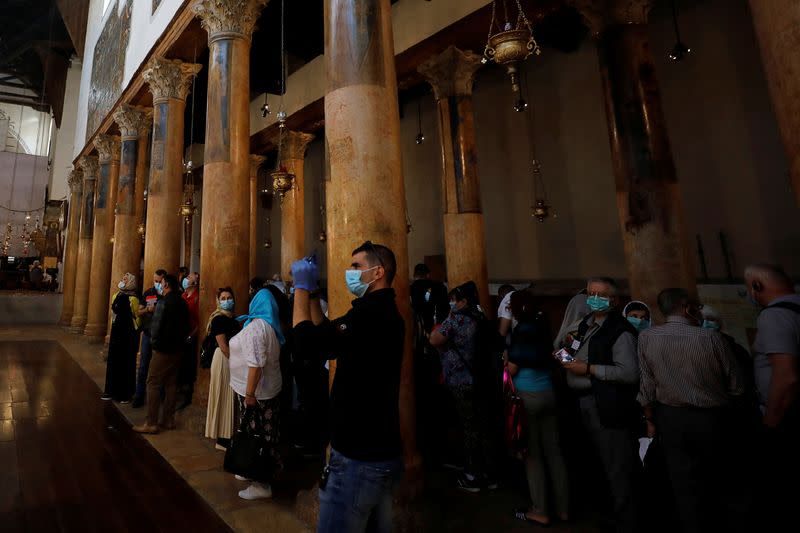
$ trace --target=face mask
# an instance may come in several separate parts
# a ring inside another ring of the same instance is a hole
[[[457,307],[457,303],[454,301],[450,301],[449,304],[451,311],[456,311]]]
[[[641,319],[636,317],[631,316],[626,318],[633,326],[639,332],[643,331],[650,327],[650,321],[645,319]]]
[[[219,303],[220,310],[221,309],[225,311],[231,311],[234,309],[235,301],[231,299],[227,300],[221,301]]]
[[[425,302],[429,302],[430,300],[431,294],[431,290],[429,289],[430,290],[426,291],[424,298]]]
[[[118,284],[118,288],[121,290],[123,290],[124,289],[126,284],[125,283],[124,281],[120,281]]]
[[[156,282],[154,285],[154,287],[158,294],[162,294],[162,286],[161,282]]]
[[[347,287],[350,293],[359,298],[363,296],[372,282],[366,283],[361,280],[362,273],[377,268],[376,266],[362,271],[360,270],[346,270],[345,275]]]
[[[606,311],[610,309],[610,298],[606,297],[602,297],[597,295],[588,296],[587,303],[591,311],[596,312],[602,312]]]
[[[188,278],[184,278],[182,281],[182,287],[185,291],[187,289],[189,285],[189,281]]]
[[[707,329],[718,331],[720,330],[720,325],[718,322],[710,320],[703,320],[702,323],[702,328]]]

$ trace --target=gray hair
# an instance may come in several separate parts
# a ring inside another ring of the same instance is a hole
[[[592,283],[600,283],[604,284],[608,286],[612,295],[617,295],[619,288],[617,282],[613,279],[609,277],[599,277],[590,277],[587,281],[587,286]]]

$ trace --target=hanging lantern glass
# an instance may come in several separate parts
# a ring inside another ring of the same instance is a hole
[[[551,207],[548,203],[543,180],[541,176],[541,164],[536,158],[532,162],[534,202],[531,208],[531,216],[535,218],[540,222],[545,222],[543,221],[550,216],[549,212]]]
[[[137,233],[140,237],[142,242],[144,243],[145,241],[145,237],[146,227],[144,223],[139,223],[137,226]]]

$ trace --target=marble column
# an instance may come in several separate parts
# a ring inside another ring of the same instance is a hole
[[[203,322],[216,307],[216,288],[230,285],[236,294],[236,314],[246,313],[247,307],[250,243],[250,169],[249,152],[250,54],[252,34],[257,20],[268,0],[197,0],[192,8],[208,32],[209,62],[201,226],[200,275],[200,317]]]
[[[400,143],[400,130],[390,1],[386,0],[330,0],[325,3],[325,60],[327,75],[327,88],[325,98],[325,123],[330,165],[330,180],[327,184],[327,241],[329,309],[332,317],[341,316],[349,309],[352,298],[346,287],[344,273],[351,263],[351,251],[366,240],[386,245],[394,251],[397,261],[397,273],[393,286],[397,294],[397,303],[407,326],[400,395],[401,425],[407,442],[414,442],[414,401],[408,251],[405,211],[405,194]],[[406,455],[414,453],[413,448],[406,448]]]
[[[281,159],[279,164],[295,176],[291,190],[287,192],[280,203],[281,217],[281,276],[283,280],[290,280],[291,262],[310,253],[305,246],[305,228],[304,159],[308,145],[315,136],[307,133],[292,131],[284,132],[280,154]]]
[[[99,155],[99,172],[96,188],[94,210],[95,215],[92,248],[92,261],[87,318],[84,334],[92,340],[102,340],[106,334],[109,310],[109,290],[111,279],[112,254],[113,250],[112,239],[114,232],[114,210],[119,174],[120,142],[119,137],[101,134],[94,138],[94,143]]]
[[[258,275],[257,261],[258,257],[258,233],[257,229],[258,225],[259,199],[260,197],[258,176],[260,167],[266,159],[264,156],[251,154],[250,159],[249,175],[250,181],[250,190],[249,197],[250,201],[249,220],[250,231],[249,238],[249,278],[251,279]]]
[[[631,296],[644,301],[654,309],[658,292],[667,287],[683,287],[696,294],[696,276],[686,228],[681,193],[672,156],[652,54],[649,47],[647,25],[650,1],[608,0],[601,2],[582,1],[577,3],[597,43],[616,190],[618,212],[622,235]]]
[[[147,140],[147,132],[151,124],[151,110],[124,104],[114,113],[114,119],[119,126],[121,134],[121,158],[115,210],[114,239],[111,275],[111,295],[117,291],[117,284],[124,274],[128,272],[136,275],[141,289],[146,288],[139,277],[142,248],[142,242],[137,232],[136,201],[136,191],[140,188],[139,183],[144,178],[138,173],[142,170],[140,146]]]
[[[94,209],[97,176],[99,172],[98,158],[94,156],[82,156],[78,162],[83,172],[83,192],[80,219],[78,250],[75,272],[74,307],[70,324],[72,333],[82,333],[86,324],[89,292],[89,284],[91,273],[93,236],[95,216]]]
[[[800,4],[796,0],[750,0],[749,2],[773,105],[788,159],[791,179],[795,195],[796,203],[800,206],[800,55],[798,51],[800,46]]]
[[[486,313],[493,314],[493,308],[489,294],[484,223],[480,199],[480,185],[477,169],[477,153],[472,94],[472,89],[476,71],[481,67],[481,56],[451,46],[443,52],[429,59],[419,66],[418,70],[433,87],[438,109],[439,138],[441,151],[442,185],[444,209],[443,221],[448,285],[454,287],[471,280],[477,284],[481,304]]]
[[[63,326],[69,326],[73,315],[74,303],[76,270],[79,241],[79,231],[83,189],[83,171],[76,168],[71,171],[67,181],[70,188],[70,197],[68,206],[69,212],[67,231],[67,237],[64,260],[61,274],[64,280],[63,287],[62,312],[59,324]]]
[[[143,72],[143,78],[148,84],[153,95],[153,124],[151,158],[145,222],[146,228],[144,248],[144,276],[149,279],[157,269],[164,269],[177,276],[181,258],[182,221],[179,214],[183,191],[184,119],[186,100],[193,78],[203,66],[199,64],[191,64],[159,57],[153,57]]]

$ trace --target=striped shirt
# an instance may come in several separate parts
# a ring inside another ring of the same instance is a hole
[[[638,342],[638,352],[640,371],[640,384],[639,403],[646,406],[655,402],[674,407],[696,407],[707,408],[727,405],[732,396],[743,392],[739,368],[732,350],[718,332],[694,326],[684,317],[670,315],[664,325],[653,327],[641,333]]]

